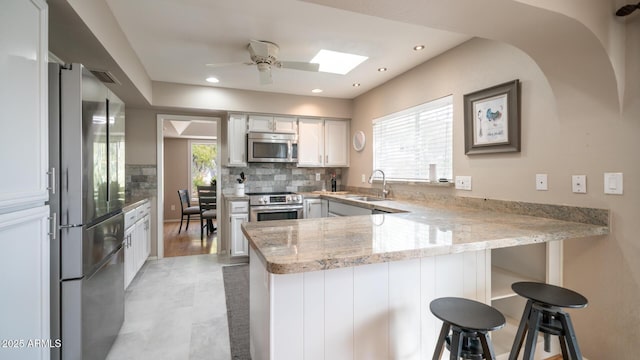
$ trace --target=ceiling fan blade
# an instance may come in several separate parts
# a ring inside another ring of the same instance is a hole
[[[300,62],[288,61],[280,61],[277,63],[277,67],[282,68],[292,69],[305,71],[318,72],[319,68],[319,64],[315,63]]]
[[[260,83],[262,85],[266,85],[271,84],[273,83],[271,74],[271,70],[265,70],[263,71],[259,71]]]
[[[617,10],[616,15],[619,16],[626,16],[630,14],[640,7],[640,3],[636,4],[629,4],[622,7]]]

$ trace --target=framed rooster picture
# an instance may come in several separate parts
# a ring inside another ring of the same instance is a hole
[[[519,80],[512,81],[464,95],[465,155],[506,152],[520,152],[520,119],[519,96]]]

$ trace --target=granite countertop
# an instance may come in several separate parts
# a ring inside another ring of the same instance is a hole
[[[123,208],[123,212],[126,212],[131,210],[143,204],[150,200],[147,198],[142,198],[140,199],[127,199]]]
[[[450,206],[446,204],[426,205],[417,202],[388,200],[369,202],[348,199],[343,195],[322,195],[322,197],[359,206],[403,213],[293,220],[254,222],[244,223],[241,227],[251,246],[264,261],[269,272],[275,274],[295,273],[330,269],[478,250],[515,246],[559,240],[605,235],[610,232],[607,224],[592,224],[460,206]]]

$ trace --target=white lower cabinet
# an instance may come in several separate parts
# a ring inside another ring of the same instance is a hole
[[[248,242],[241,230],[241,223],[249,221],[249,206],[247,201],[229,201],[230,230],[229,234],[230,244],[230,254],[232,257],[241,256],[249,256]]]
[[[124,284],[125,290],[133,279],[136,273],[135,269],[134,258],[134,250],[132,244],[132,238],[135,231],[135,226],[132,226],[125,231],[124,250]]]
[[[324,199],[305,199],[304,202],[304,215],[303,215],[305,219],[310,218],[317,218],[328,217],[328,201]]]
[[[49,359],[50,350],[49,346],[34,345],[33,341],[50,339],[50,309],[48,300],[50,295],[50,249],[48,232],[50,224],[48,220],[49,206],[43,206],[0,215],[0,278],[2,289],[0,300],[0,359]]]
[[[125,278],[124,285],[126,289],[144,264],[150,253],[150,203],[146,202],[141,205],[125,213],[125,224],[124,255],[125,259],[124,268],[124,276]]]
[[[490,250],[484,250],[327,270],[287,274],[274,274],[268,273],[263,259],[250,248],[250,344],[251,358],[255,360],[322,359],[431,359],[442,323],[428,311],[429,303],[436,298],[447,296],[465,297],[487,303],[490,296]]]

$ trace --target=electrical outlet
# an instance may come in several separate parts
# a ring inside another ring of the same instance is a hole
[[[321,179],[321,174],[319,173],[315,173],[315,179],[316,181],[320,181]]]
[[[573,175],[572,178],[572,189],[573,193],[586,193],[586,175]]]
[[[175,205],[171,205],[171,211],[175,211]]]
[[[361,182],[364,183],[366,182],[366,175],[364,174],[362,174],[361,178]]]
[[[547,174],[536,174],[536,190],[540,191],[544,191],[548,190],[548,179]]]
[[[456,176],[455,179],[455,188],[461,190],[466,190],[470,191],[472,188],[472,180],[471,176]]]

